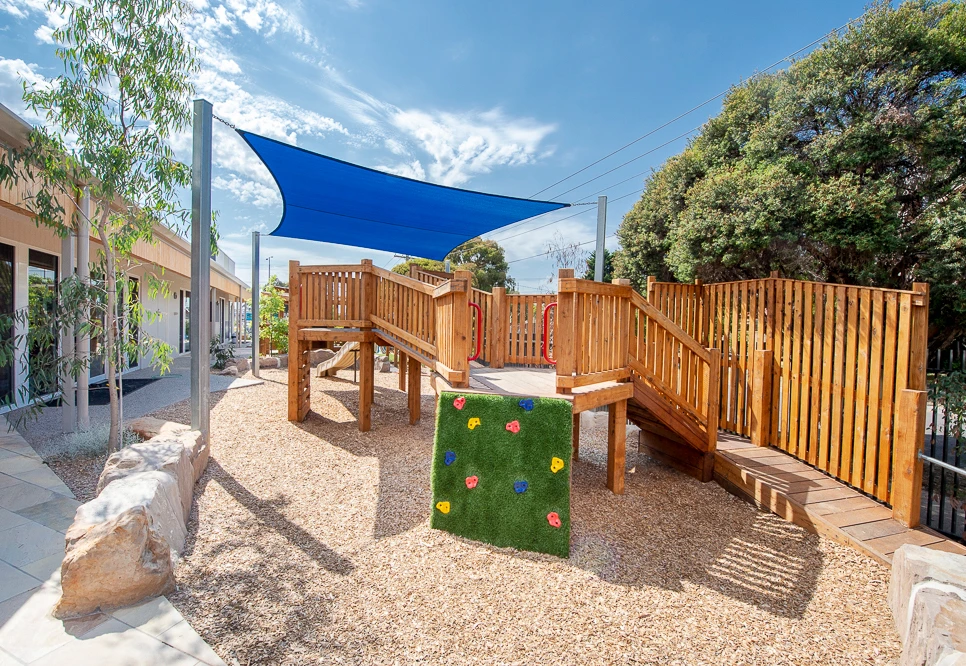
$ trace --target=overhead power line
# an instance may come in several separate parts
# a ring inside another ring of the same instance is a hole
[[[533,198],[565,182],[654,134],[713,102],[725,96],[731,88],[729,88],[704,101],[666,122],[580,169],[533,194],[530,198]],[[829,32],[765,68],[761,71],[765,72],[793,58],[797,55],[857,22],[862,17],[858,17]]]
[[[515,263],[545,256],[552,254],[553,250],[542,253],[519,259],[513,260],[506,263],[510,264]],[[577,244],[577,247],[587,245],[592,243],[596,243],[596,238],[587,241],[582,243]],[[605,237],[605,240],[616,236],[616,233],[609,236]]]
[[[527,234],[554,225],[572,218],[594,210],[593,207],[557,220],[512,235],[499,238],[493,238],[489,239],[498,242],[503,241]],[[609,204],[643,192],[643,188],[638,188],[638,189],[622,196],[607,200]]]

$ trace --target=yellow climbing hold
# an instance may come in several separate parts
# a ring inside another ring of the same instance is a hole
[[[443,514],[448,514],[450,511],[450,502],[446,501],[441,501],[436,504],[436,508]]]
[[[471,417],[468,422],[468,428],[472,430],[476,428],[477,426],[481,425],[481,420],[477,417]]]
[[[553,457],[551,461],[550,467],[551,471],[555,474],[564,468],[564,461],[557,457]]]

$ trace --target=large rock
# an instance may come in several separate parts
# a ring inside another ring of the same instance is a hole
[[[259,359],[259,368],[267,369],[272,368],[279,368],[280,366],[278,357],[262,356]]]
[[[177,483],[179,498],[185,524],[190,513],[195,480],[193,468],[188,451],[178,434],[162,435],[142,443],[133,445],[112,454],[108,459],[98,481],[97,488],[98,495],[111,483],[123,478],[144,472],[164,472],[171,475]]]
[[[278,362],[278,367],[281,369],[286,369],[288,364],[288,354],[279,354],[276,358]]]
[[[894,553],[888,600],[903,647],[901,664],[936,664],[940,658],[943,664],[966,664],[966,556],[905,544]]]
[[[309,362],[313,367],[321,363],[330,359],[335,356],[335,352],[330,349],[321,349],[314,349],[309,351]]]
[[[234,364],[236,368],[239,375],[243,374],[249,371],[251,366],[249,357],[234,357]]]
[[[181,509],[178,486],[173,476],[165,472],[155,471],[135,474],[110,482],[97,498],[77,508],[74,522],[66,533],[66,553],[61,570],[62,597],[53,611],[61,619],[126,606],[145,598],[165,593],[174,586],[173,568],[176,555],[183,547],[187,532]]]

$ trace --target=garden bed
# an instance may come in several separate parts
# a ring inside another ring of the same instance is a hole
[[[263,370],[264,385],[214,395],[212,459],[196,497],[185,556],[178,569],[179,590],[169,597],[192,625],[229,664],[378,663],[688,663],[893,663],[900,648],[885,599],[889,570],[858,554],[739,501],[712,482],[705,485],[629,451],[626,495],[616,497],[604,488],[606,447],[603,433],[584,433],[580,461],[573,465],[571,559],[491,547],[430,529],[433,398],[424,379],[423,422],[409,427],[404,394],[396,391],[396,375],[377,375],[372,431],[359,434],[355,421],[358,393],[348,370],[331,379],[313,378],[312,412],[302,425],[286,421],[286,374]],[[186,423],[189,405],[183,402],[153,415]]]

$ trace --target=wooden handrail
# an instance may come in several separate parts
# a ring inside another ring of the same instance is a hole
[[[632,292],[631,299],[632,304],[640,310],[649,318],[656,322],[663,328],[684,344],[693,352],[707,362],[709,361],[709,355],[708,350],[690,336],[679,326],[644,299],[636,292]]]

